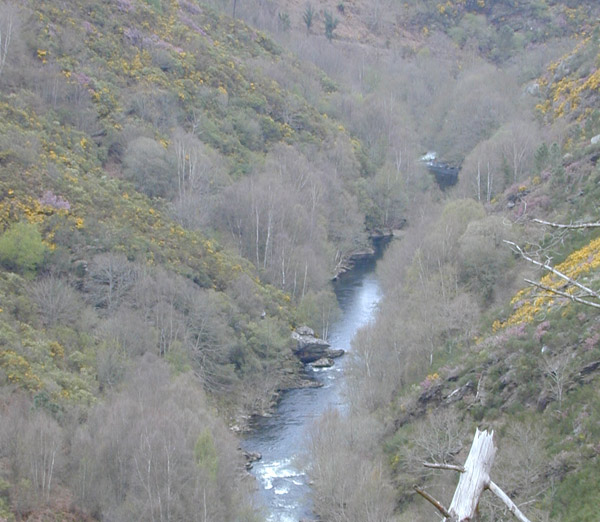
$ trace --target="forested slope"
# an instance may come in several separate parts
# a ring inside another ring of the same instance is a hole
[[[300,365],[290,351],[290,329],[303,321],[325,326],[336,309],[325,283],[349,254],[366,246],[365,199],[356,188],[368,169],[361,144],[317,107],[316,100],[336,90],[335,84],[314,67],[301,64],[264,34],[193,1],[149,1],[141,0],[54,2],[0,2],[0,415],[0,516],[9,519],[52,519],[177,520],[254,520],[257,514],[248,495],[241,457],[228,426],[243,427],[249,414],[268,411],[279,390],[298,383]]]
[[[259,520],[230,427],[251,413],[267,411],[279,389],[297,383],[299,366],[288,349],[290,329],[305,322],[324,331],[336,311],[328,281],[351,254],[367,247],[367,234],[406,227],[378,269],[385,293],[378,320],[358,334],[350,371],[348,417],[331,412],[318,422],[309,439],[315,506],[324,520],[357,521],[430,520],[431,508],[411,492],[415,482],[448,503],[456,479],[422,469],[422,460],[461,462],[476,426],[495,429],[499,453],[493,477],[534,520],[594,520],[598,498],[599,419],[598,234],[595,227],[569,230],[533,222],[534,218],[565,224],[598,221],[598,7],[595,2],[530,1],[364,2],[213,2],[210,7],[194,0],[34,1],[0,2],[0,516],[10,520]],[[458,185],[442,192],[417,159],[430,149],[461,166]],[[502,508],[486,501],[480,510],[487,521],[508,519]],[[272,32],[278,41],[230,16],[236,4],[238,16]],[[549,276],[530,260],[553,266],[569,278]]]

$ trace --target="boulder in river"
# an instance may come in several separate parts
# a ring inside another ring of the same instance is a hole
[[[316,337],[313,330],[308,327],[304,326],[299,328],[291,334],[293,340],[296,341],[296,346],[292,348],[295,355],[305,364],[313,362],[328,356],[330,345],[327,341]]]
[[[325,368],[332,367],[334,364],[334,360],[328,357],[323,357],[311,363],[311,365],[315,368]]]
[[[246,462],[245,465],[246,469],[249,470],[251,469],[254,463],[262,459],[262,457],[261,453],[257,452],[247,451],[243,451],[243,455]]]

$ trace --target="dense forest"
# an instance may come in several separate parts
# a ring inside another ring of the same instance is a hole
[[[354,254],[368,252],[371,237],[395,236],[377,269],[384,295],[375,322],[360,331],[348,356],[347,414],[329,410],[310,430],[306,447],[315,509],[322,521],[371,522],[432,520],[436,510],[413,492],[414,483],[448,505],[457,477],[422,467],[423,460],[462,465],[476,427],[493,429],[498,450],[493,478],[533,521],[595,521],[600,494],[600,248],[597,200],[600,196],[600,8],[595,0],[405,0],[280,1],[264,0],[0,0],[0,520],[143,520],[264,521],[239,449],[239,436],[252,416],[270,412],[282,390],[303,385],[302,366],[292,352],[291,330],[307,323],[322,337],[338,312],[330,280],[343,271]],[[441,188],[420,158],[430,151],[459,170],[457,184]],[[510,520],[512,515],[487,492],[479,508],[483,521]]]

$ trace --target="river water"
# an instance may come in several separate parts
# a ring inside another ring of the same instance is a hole
[[[344,369],[348,356],[336,359],[334,367],[320,370],[306,368],[307,377],[322,382],[324,387],[293,390],[284,393],[273,416],[259,419],[243,444],[244,450],[262,453],[262,459],[254,464],[251,472],[259,483],[261,502],[264,506],[268,522],[297,522],[304,519],[311,520],[316,518],[312,510],[308,478],[302,470],[302,458],[307,430],[318,416],[330,407],[345,408],[342,394]],[[362,263],[336,281],[334,288],[342,314],[330,328],[329,341],[334,349],[342,348],[348,352],[352,340],[358,329],[374,318],[381,293],[374,271],[376,260],[372,259]]]

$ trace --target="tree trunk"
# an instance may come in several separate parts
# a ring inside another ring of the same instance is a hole
[[[444,522],[471,522],[478,519],[477,510],[481,494],[487,488],[502,501],[513,515],[521,522],[530,522],[514,503],[490,478],[490,471],[494,460],[496,449],[493,442],[493,430],[490,434],[485,430],[481,432],[477,429],[467,460],[464,467],[439,463],[424,463],[425,467],[458,471],[461,475],[450,506],[448,510],[438,501],[425,492],[415,486],[415,490],[435,507],[438,511],[444,515]]]
[[[481,432],[477,429],[470,451],[464,466],[465,471],[461,474],[459,482],[454,494],[449,510],[450,517],[445,520],[455,522],[470,521],[475,516],[480,497],[484,489],[486,489],[490,481],[489,474],[494,460],[496,449],[493,442],[493,430],[490,434],[485,430]]]

